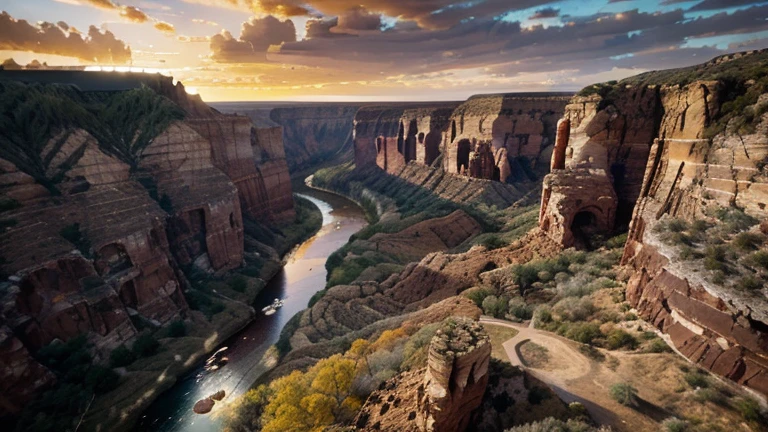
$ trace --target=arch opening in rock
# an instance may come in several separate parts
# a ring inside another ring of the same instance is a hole
[[[418,127],[416,119],[414,119],[409,123],[407,136],[405,140],[405,149],[404,154],[406,163],[416,159],[416,151],[417,137]]]
[[[463,139],[458,142],[457,147],[457,173],[468,172],[469,170],[469,158],[471,151],[471,142],[467,139]]]
[[[400,154],[404,154],[404,148],[405,134],[404,125],[402,121],[401,121],[399,125],[399,128],[397,146],[398,151]]]
[[[574,244],[577,249],[591,249],[594,241],[594,236],[599,233],[598,218],[592,211],[587,210],[583,210],[576,213],[571,224],[571,229],[574,239]]]
[[[439,157],[440,151],[441,136],[439,132],[433,131],[426,135],[425,142],[425,165],[430,165]]]

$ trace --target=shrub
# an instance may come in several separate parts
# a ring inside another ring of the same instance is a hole
[[[684,379],[689,386],[693,388],[706,388],[710,386],[709,380],[705,373],[703,373],[697,370],[687,373],[684,375]]]
[[[700,403],[711,402],[720,405],[724,405],[727,403],[727,399],[725,395],[720,391],[716,389],[710,388],[701,388],[695,392],[693,396],[693,399]]]
[[[704,267],[708,270],[719,271],[725,271],[725,257],[726,255],[724,246],[708,246],[705,253]]]
[[[537,323],[548,323],[552,321],[552,316],[550,308],[546,305],[542,305],[537,308],[534,313],[534,321]]]
[[[565,335],[568,338],[584,344],[592,344],[594,340],[602,336],[598,325],[594,323],[576,323],[569,327]]]
[[[135,354],[123,345],[121,345],[114,349],[110,354],[110,365],[113,367],[122,367],[127,366],[132,363],[136,360]]]
[[[147,357],[153,355],[159,349],[160,345],[156,338],[152,334],[148,333],[144,333],[137,338],[133,345],[132,350],[135,355],[140,358],[143,357]]]
[[[759,403],[755,400],[751,398],[747,397],[738,398],[734,403],[735,408],[739,411],[744,420],[751,422],[758,422],[762,420],[763,415],[762,415]]]
[[[667,228],[669,231],[679,233],[688,230],[688,224],[685,220],[679,219],[671,219],[667,224]]]
[[[229,287],[235,291],[242,293],[245,292],[248,286],[248,281],[244,276],[236,275],[231,278],[228,282]]]
[[[514,427],[505,431],[508,432],[609,432],[610,428],[601,427],[597,428],[591,426],[586,422],[579,420],[570,419],[566,421],[559,420],[552,417],[549,417],[540,421],[534,422],[519,426]]]
[[[764,270],[768,271],[768,250],[762,250],[754,253],[748,256],[746,260],[747,264],[755,268],[760,268]]]
[[[491,294],[491,290],[484,288],[477,288],[475,289],[467,290],[464,295],[475,303],[475,306],[482,307],[484,299]]]
[[[742,290],[749,291],[761,289],[764,285],[759,279],[752,275],[748,275],[741,278],[736,284],[736,288]]]
[[[715,213],[716,217],[725,224],[728,231],[732,232],[736,232],[745,230],[756,224],[758,221],[754,218],[748,215],[742,210],[738,208],[718,208]]]
[[[637,389],[631,385],[627,383],[618,383],[610,386],[610,394],[613,400],[623,405],[628,406],[638,406]]]
[[[669,432],[683,432],[687,431],[688,427],[688,423],[682,420],[672,417],[673,418],[668,418],[663,421],[662,424],[664,431]]]
[[[622,348],[635,349],[637,345],[637,341],[635,337],[623,330],[618,328],[611,331],[606,338],[607,348],[614,350]]]
[[[561,300],[553,306],[553,311],[564,320],[574,322],[587,320],[591,315],[595,313],[596,308],[590,299],[586,298],[581,298],[569,297]]]
[[[765,237],[757,233],[747,232],[742,232],[735,236],[732,242],[733,246],[743,251],[750,251],[758,249],[759,245],[763,243]]]
[[[510,300],[508,304],[508,313],[517,318],[521,320],[528,320],[532,318],[533,314],[533,308],[520,299],[516,298]]]
[[[628,238],[628,234],[624,233],[609,239],[605,242],[605,248],[612,249],[623,248]]]
[[[507,245],[507,243],[497,235],[490,235],[481,241],[480,240],[480,244],[485,247],[489,250],[493,250],[501,248]]]
[[[174,320],[169,326],[168,333],[170,337],[178,338],[176,337],[182,337],[186,335],[186,328],[185,324],[183,320]]]
[[[654,338],[650,343],[646,351],[650,353],[657,353],[672,352],[671,348],[667,345],[665,341],[660,338]]]
[[[489,295],[483,300],[482,305],[483,310],[486,315],[492,316],[496,318],[503,318],[506,313],[507,309],[507,300],[504,298],[499,298],[493,295]]]

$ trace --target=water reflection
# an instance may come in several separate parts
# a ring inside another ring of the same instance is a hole
[[[300,196],[310,200],[319,207],[323,215],[323,226],[317,234],[294,250],[288,257],[285,267],[267,286],[253,305],[257,312],[256,318],[245,328],[221,345],[228,347],[226,354],[228,362],[215,371],[204,371],[204,360],[196,370],[180,380],[176,385],[157,399],[143,415],[136,430],[169,432],[174,431],[206,432],[219,430],[215,416],[193,414],[192,408],[196,401],[221,390],[226,391],[225,403],[246,392],[250,386],[268,367],[262,359],[268,348],[277,341],[281,330],[291,317],[305,308],[313,294],[324,287],[326,278],[325,263],[328,256],[347,242],[350,236],[364,227],[366,223],[362,210],[355,204],[341,197],[315,190],[305,190]],[[266,316],[260,312],[262,308],[272,303],[275,298],[284,299],[284,306],[271,316]],[[218,403],[214,408],[213,413],[217,412]]]

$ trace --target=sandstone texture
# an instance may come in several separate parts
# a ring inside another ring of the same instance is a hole
[[[291,172],[302,170],[339,154],[351,157],[353,148],[352,142],[355,115],[360,107],[358,104],[310,103],[291,104],[287,103],[242,103],[214,103],[213,106],[224,113],[236,113],[249,117],[259,130],[278,129],[285,148],[288,166]]]
[[[0,201],[11,204],[0,213],[0,327],[0,356],[3,360],[2,378],[4,394],[14,393],[13,400],[0,402],[0,413],[14,413],[52,381],[52,375],[32,358],[37,350],[55,340],[66,341],[84,333],[94,348],[95,358],[104,361],[115,347],[131,343],[137,334],[131,315],[159,326],[186,315],[189,309],[183,292],[188,285],[181,268],[193,265],[208,272],[222,272],[242,266],[244,255],[243,217],[249,217],[265,223],[293,218],[291,186],[279,131],[256,129],[246,117],[220,115],[167,76],[143,74],[116,74],[64,71],[33,71],[34,73],[1,74],[0,79],[76,85],[87,98],[90,91],[113,96],[145,86],[183,109],[183,119],[173,121],[138,153],[134,167],[117,157],[87,132],[77,126],[48,138],[38,156],[46,165],[47,173],[34,172],[4,144],[0,156]],[[36,179],[42,176],[55,180],[56,192]]]
[[[750,87],[756,84],[750,73],[765,64],[768,52],[760,51],[723,56],[703,65],[677,70],[648,73],[613,84],[594,86],[571,100],[565,112],[552,162],[553,171],[544,181],[540,222],[542,231],[561,246],[579,245],[576,240],[585,233],[609,234],[614,227],[631,225],[622,261],[635,269],[627,287],[627,297],[640,315],[668,335],[676,349],[696,363],[768,396],[768,301],[765,287],[750,293],[713,282],[701,264],[681,260],[674,251],[660,240],[655,228],[669,218],[712,221],[713,209],[737,207],[760,222],[768,218],[768,173],[765,169],[768,158],[768,121],[764,108],[768,95],[754,95],[755,102],[734,112],[733,98],[753,92]],[[589,217],[578,217],[586,211]]]
[[[488,368],[491,350],[490,340],[480,324],[465,318],[448,318],[430,343],[426,369],[403,374],[385,383],[382,388],[371,395],[355,420],[355,428],[363,430],[402,431],[435,431],[458,432],[466,430],[475,411],[482,403],[488,382]]]
[[[535,168],[540,160],[548,160],[555,136],[555,123],[562,115],[571,94],[506,94],[476,96],[461,104],[448,103],[414,106],[363,107],[355,118],[355,163],[359,168],[374,163],[386,172],[397,174],[410,162],[426,166],[438,163],[445,172],[480,179],[511,182],[525,174],[518,161],[524,157]]]

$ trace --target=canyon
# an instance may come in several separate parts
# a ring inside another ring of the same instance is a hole
[[[86,335],[96,361],[105,362],[113,350],[139,339],[144,324],[161,329],[182,318],[206,317],[195,305],[196,273],[224,277],[260,263],[258,278],[267,281],[280,265],[280,254],[255,233],[258,229],[294,219],[291,173],[309,173],[308,185],[347,196],[365,209],[371,222],[326,260],[327,287],[318,287],[308,306],[286,322],[275,348],[275,363],[256,383],[271,386],[332,358],[367,363],[369,391],[352,403],[355,415],[324,425],[366,430],[456,431],[505,429],[549,411],[564,419],[580,417],[524,369],[506,368],[491,359],[492,335],[478,320],[503,302],[504,319],[522,321],[581,343],[585,354],[611,358],[611,335],[625,333],[661,343],[659,351],[632,351],[637,356],[669,355],[667,345],[702,370],[708,370],[763,398],[768,396],[768,267],[760,258],[768,246],[768,50],[731,54],[691,68],[654,72],[588,87],[577,93],[516,93],[474,96],[463,102],[357,104],[221,103],[214,110],[166,77],[129,74],[125,79],[97,73],[85,81],[80,73],[32,76],[13,72],[12,85],[0,80],[0,89],[22,101],[41,89],[22,81],[77,84],[62,100],[95,100],[108,105],[122,97],[171,102],[166,113],[150,110],[162,127],[152,138],[123,149],[109,144],[97,126],[66,121],[22,158],[10,134],[0,153],[2,309],[0,313],[0,388],[3,413],[17,413],[57,379],[40,358],[41,349]],[[401,363],[380,376],[371,372],[370,357],[386,363],[399,354]],[[353,347],[381,345],[396,334],[400,345],[360,355]],[[409,359],[403,352],[418,335],[424,339]],[[598,335],[587,338],[573,330],[587,328]],[[583,319],[562,318],[584,312]],[[662,418],[646,419],[657,427]]]
[[[219,114],[196,97],[187,94],[182,84],[161,75],[55,71],[3,72],[1,85],[6,103],[18,103],[17,110],[35,101],[36,93],[54,92],[55,85],[72,85],[71,94],[61,97],[63,105],[84,98],[149,98],[155,101],[163,100],[181,112],[141,148],[135,143],[130,157],[106,146],[102,135],[97,138],[86,130],[97,130],[93,123],[72,122],[48,129],[54,134],[42,137],[38,147],[21,153],[13,138],[29,133],[20,122],[17,129],[6,130],[0,160],[0,183],[5,204],[0,242],[1,269],[6,279],[2,284],[2,338],[0,356],[3,361],[1,403],[3,414],[18,414],[35,396],[55,382],[53,374],[34,357],[43,347],[85,335],[95,359],[108,359],[111,351],[135,341],[146,324],[159,327],[195,313],[186,299],[191,286],[184,272],[191,269],[217,275],[242,266],[244,259],[244,218],[269,223],[292,220],[294,213],[291,185],[280,130],[255,128],[247,117]],[[46,171],[41,174],[30,161],[44,160]],[[142,122],[153,114],[136,113]]]

